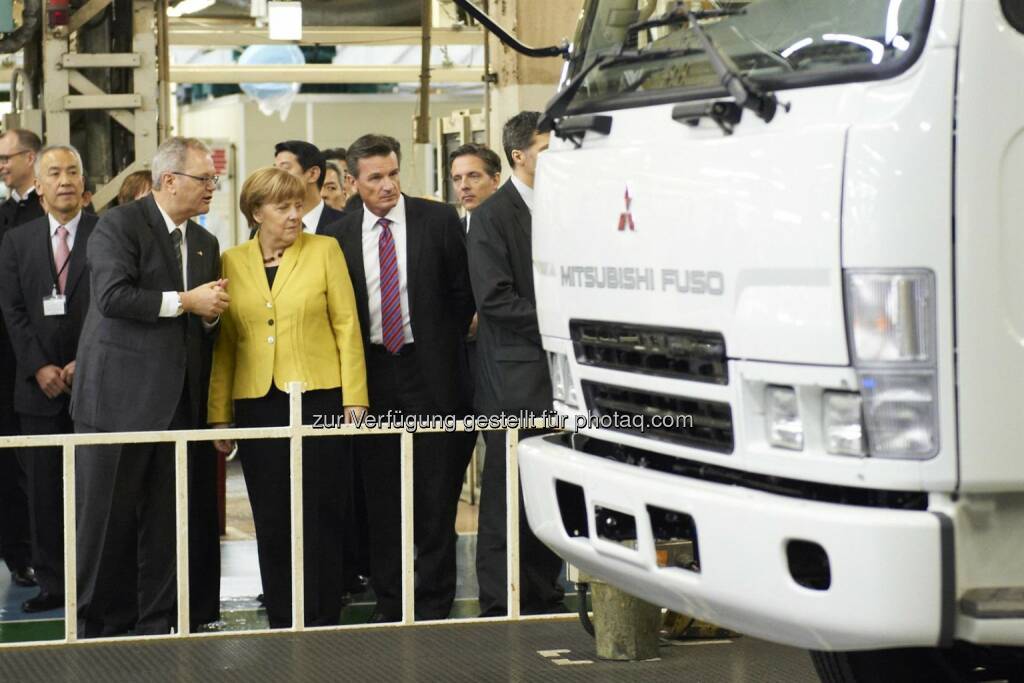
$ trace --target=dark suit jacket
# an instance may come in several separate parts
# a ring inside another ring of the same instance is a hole
[[[464,338],[474,311],[468,276],[464,238],[457,214],[451,206],[406,196],[406,255],[410,321],[420,370],[433,394],[436,410],[447,413],[457,413],[471,408],[471,390],[464,346]],[[370,318],[362,245],[363,210],[347,213],[342,222],[332,227],[342,247],[355,293],[364,347],[369,348]],[[374,398],[370,395],[371,409]]]
[[[205,410],[213,332],[205,330],[199,317],[188,314],[171,318],[158,317],[164,291],[181,291],[219,278],[219,244],[214,236],[191,220],[186,227],[188,286],[182,282],[168,231],[153,194],[141,199],[106,211],[95,228],[87,249],[91,288],[91,302],[80,341],[71,406],[73,420],[103,431],[153,430],[167,429],[173,419],[187,376],[193,425],[205,425]]]
[[[477,351],[478,355],[477,407],[485,413],[551,410],[552,392],[547,362],[541,343],[537,319],[532,264],[531,216],[528,208],[512,182],[508,181],[473,212],[467,244],[471,280],[478,313]]]
[[[66,297],[66,316],[44,316],[42,300],[51,295],[57,278],[48,218],[42,217],[14,229],[6,235],[0,248],[0,304],[16,358],[16,378],[14,390],[14,406],[17,413],[38,416],[56,416],[68,407],[68,395],[62,395],[52,400],[43,393],[35,379],[35,372],[48,364],[63,367],[75,359],[78,342],[89,302],[89,279],[85,276],[87,243],[98,217],[83,212],[76,231],[74,243],[67,268]]]
[[[16,382],[15,371],[16,361],[10,339],[3,321],[0,319],[0,434],[16,434],[20,430],[13,409],[13,395]],[[0,240],[11,229],[44,215],[37,192],[33,192],[21,202],[9,198],[0,204]]]

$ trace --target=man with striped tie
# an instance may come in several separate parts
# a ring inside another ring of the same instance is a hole
[[[363,206],[334,226],[352,278],[364,341],[371,413],[380,416],[464,416],[472,403],[463,339],[474,310],[468,275],[464,236],[457,213],[451,206],[402,195],[400,184],[400,145],[393,137],[366,134],[348,148],[347,164]],[[461,444],[464,434],[419,434],[414,441],[415,535],[417,558],[416,619],[441,619],[448,616],[455,594],[455,518],[468,452]],[[369,518],[372,584],[378,599],[372,622],[398,621],[401,617],[401,583],[399,443],[398,436],[358,437],[356,447],[361,464]]]

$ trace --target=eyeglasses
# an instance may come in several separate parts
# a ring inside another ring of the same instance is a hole
[[[170,172],[174,175],[188,177],[214,189],[219,189],[221,177],[216,175],[212,176],[197,176],[181,172]]]
[[[29,153],[32,150],[22,150],[9,155],[0,155],[0,165],[4,165],[9,163],[10,159],[20,155]]]

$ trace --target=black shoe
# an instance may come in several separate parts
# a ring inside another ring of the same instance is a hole
[[[381,623],[393,623],[401,621],[401,614],[395,614],[379,611],[375,609],[368,622],[372,624]]]
[[[262,606],[266,607],[265,597],[265,593],[261,593],[256,596],[256,598],[257,602]]]
[[[41,590],[37,596],[25,601],[22,605],[22,611],[28,613],[42,612],[57,609],[64,606],[64,598]]]
[[[21,587],[33,587],[37,586],[34,570],[30,567],[24,567],[11,572],[11,579],[13,583]]]

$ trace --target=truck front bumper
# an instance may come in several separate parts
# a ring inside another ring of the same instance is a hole
[[[940,645],[951,639],[954,617],[952,534],[947,518],[934,512],[824,503],[640,468],[573,450],[552,436],[524,440],[519,448],[522,487],[530,526],[539,538],[570,563],[653,603],[767,640],[815,650],[850,650]],[[695,522],[700,571],[658,566],[648,505],[690,515]],[[819,544],[827,554],[831,573],[830,587],[822,591],[799,585],[791,572],[787,549],[792,540]],[[572,538],[566,530],[556,491],[557,481],[580,486],[584,492],[589,535]],[[631,515],[637,520],[635,550],[597,535],[595,506]]]

